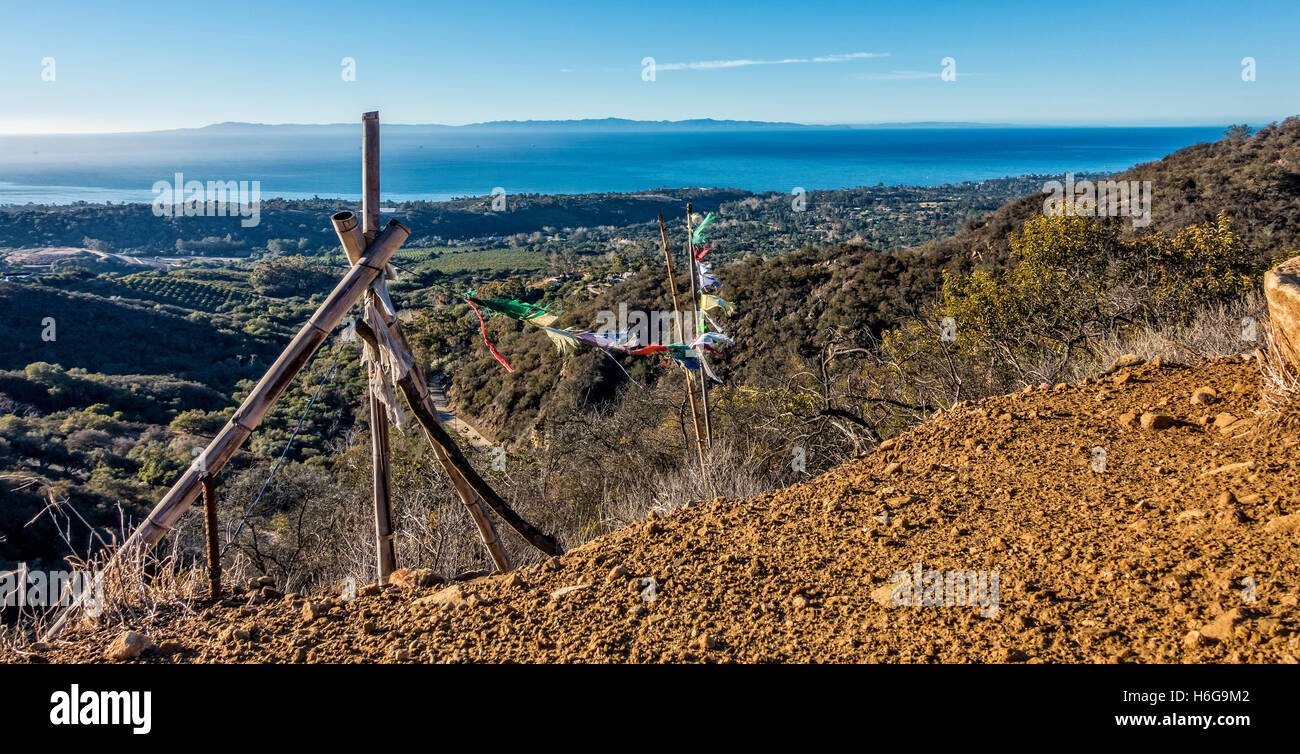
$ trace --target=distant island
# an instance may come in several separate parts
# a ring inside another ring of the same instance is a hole
[[[406,133],[453,131],[531,130],[542,131],[692,131],[759,130],[913,129],[940,128],[1034,128],[1007,123],[946,122],[940,121],[854,124],[811,124],[787,122],[702,118],[681,120],[640,120],[609,117],[559,120],[497,120],[459,125],[437,124],[384,124],[384,130]],[[271,124],[240,122],[223,122],[195,128],[170,129],[135,133],[182,133],[191,132],[244,134],[274,131],[279,134],[294,133],[312,133],[323,134],[338,131],[350,133],[357,127],[352,123],[318,124]]]

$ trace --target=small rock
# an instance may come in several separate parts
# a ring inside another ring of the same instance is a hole
[[[1225,641],[1233,637],[1233,628],[1244,619],[1242,608],[1233,608],[1212,621],[1204,625],[1200,630],[1200,634],[1207,639],[1218,641]]]
[[[1197,509],[1192,509],[1183,511],[1176,516],[1176,521],[1181,522],[1185,522],[1200,519],[1205,517],[1205,511]]]
[[[393,586],[405,589],[420,587],[435,586],[441,584],[443,580],[429,569],[413,569],[403,568],[393,571],[390,575],[388,583]]]
[[[1201,646],[1207,643],[1205,638],[1199,631],[1193,630],[1190,631],[1183,637],[1182,642],[1186,647],[1196,647]]]
[[[1132,428],[1136,423],[1138,418],[1136,414],[1132,412],[1127,412],[1122,414],[1118,417],[1118,421],[1121,426],[1128,428]]]
[[[363,622],[362,627],[363,632],[368,635],[375,635],[381,632],[375,621],[372,620]]]
[[[1253,460],[1227,464],[1201,473],[1201,477],[1212,476],[1225,473],[1234,473],[1254,471],[1258,468],[1258,464]]]
[[[1271,519],[1265,524],[1265,528],[1268,532],[1276,534],[1288,534],[1300,531],[1300,513],[1295,513]]]
[[[702,634],[697,640],[697,645],[700,649],[705,650],[713,649],[716,645],[716,640],[711,634]]]
[[[434,607],[439,609],[468,607],[468,603],[462,590],[461,584],[456,583],[432,595],[418,599],[414,604],[418,605]]]
[[[303,623],[309,623],[315,620],[328,611],[330,605],[323,603],[317,603],[309,600],[304,603],[300,615]]]
[[[261,597],[266,600],[277,600],[283,598],[284,594],[273,587],[269,586],[263,586],[260,592]]]
[[[158,647],[158,649],[161,654],[168,655],[177,654],[183,652],[185,648],[181,642],[176,640],[168,640],[161,643]]]
[[[800,610],[805,609],[809,604],[808,599],[802,595],[797,595],[793,598],[792,603],[793,607]]]
[[[116,660],[125,660],[137,658],[143,651],[152,647],[153,643],[148,637],[133,631],[125,631],[111,643],[105,653],[108,658]]]
[[[1239,419],[1230,413],[1222,412],[1217,415],[1213,423],[1213,427],[1222,431],[1224,429],[1236,423]]]
[[[380,593],[382,589],[380,585],[376,583],[368,584],[362,587],[357,590],[357,596],[362,597],[374,596]]]
[[[625,579],[629,576],[629,571],[624,565],[617,565],[608,573],[606,581],[609,582],[617,582],[618,580]]]
[[[893,448],[897,444],[896,440],[891,438],[883,441],[879,444],[877,450],[882,452],[887,451]]]
[[[1170,415],[1147,412],[1142,414],[1140,421],[1142,427],[1146,429],[1162,430],[1170,427],[1174,425],[1174,420]]]
[[[1143,363],[1143,359],[1132,353],[1128,353],[1120,356],[1111,364],[1107,371],[1112,372],[1125,368],[1136,366]]]
[[[251,632],[246,629],[237,627],[229,627],[220,633],[217,640],[224,644],[229,644],[246,643],[251,642]]]
[[[1218,401],[1218,395],[1212,388],[1202,387],[1194,391],[1191,396],[1190,401],[1192,405],[1211,405]]]
[[[572,593],[589,587],[591,585],[583,584],[578,584],[559,588],[551,593],[551,599],[557,601]]]
[[[1004,653],[1002,661],[1007,663],[1018,662],[1026,662],[1029,658],[1028,654],[1019,649],[1007,648]]]
[[[892,462],[885,466],[882,472],[885,476],[891,475],[897,472],[901,469],[901,463],[897,462]]]

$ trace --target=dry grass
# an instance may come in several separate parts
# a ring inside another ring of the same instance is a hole
[[[70,554],[64,558],[66,566],[57,570],[92,587],[88,591],[75,592],[72,584],[65,582],[55,604],[15,606],[9,609],[14,618],[0,625],[0,655],[20,659],[30,652],[25,648],[44,637],[64,619],[64,629],[84,624],[129,626],[136,630],[147,629],[165,616],[179,611],[188,612],[193,604],[207,596],[208,585],[205,571],[178,549],[170,539],[159,548],[116,559],[127,536],[125,517],[120,520],[118,535],[106,540],[95,531],[66,499],[60,500],[47,492],[47,505],[28,525],[46,516],[54,520]],[[91,531],[93,543],[89,552],[76,554],[70,537],[75,522],[84,525]]]
[[[1095,340],[1090,346],[1095,358],[1078,361],[1068,366],[1061,381],[1078,381],[1088,377],[1095,378],[1121,355],[1134,354],[1148,361],[1158,358],[1181,363],[1199,363],[1211,359],[1253,351],[1264,343],[1270,328],[1267,306],[1261,294],[1253,293],[1237,301],[1201,308],[1187,323],[1157,328],[1142,327],[1113,332]]]
[[[1262,385],[1262,400],[1267,414],[1280,415],[1296,405],[1300,398],[1300,368],[1288,362],[1281,352],[1276,336],[1270,326],[1266,334],[1265,347],[1255,354],[1261,371]]]

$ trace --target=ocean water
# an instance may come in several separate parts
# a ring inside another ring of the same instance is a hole
[[[381,177],[385,200],[444,200],[452,197],[486,195],[499,187],[509,193],[633,192],[662,187],[728,187],[759,191],[815,190],[872,185],[936,185],[1019,175],[1118,171],[1221,136],[1223,127],[1116,127],[1104,128],[962,127],[822,129],[746,128],[696,130],[610,130],[391,126],[383,129]],[[360,197],[360,127],[214,128],[154,133],[104,135],[0,136],[0,204],[152,201],[155,181],[173,181],[177,171],[187,180],[260,181],[261,198]]]

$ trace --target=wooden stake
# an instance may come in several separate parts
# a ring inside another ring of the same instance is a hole
[[[389,423],[386,408],[378,395],[371,389],[369,395],[369,413],[372,450],[372,483],[376,538],[377,584],[386,584],[390,575],[396,568],[394,535],[392,530],[391,501],[392,475],[390,462]],[[379,118],[377,111],[362,114],[363,132],[363,236],[369,242],[377,236],[380,212],[379,147]],[[366,297],[367,302],[379,304],[373,285]],[[374,371],[382,368],[377,364],[370,364],[371,377],[382,379],[382,375],[375,375]]]
[[[207,558],[209,572],[210,592],[211,599],[216,600],[220,598],[221,592],[221,574],[220,551],[218,535],[217,500],[214,487],[213,477],[209,474],[201,477],[202,493],[204,503]]]
[[[658,218],[661,231],[662,244],[668,270],[668,278],[674,309],[675,319],[679,326],[679,331],[684,330],[679,303],[667,231],[661,213]],[[693,386],[693,382],[689,370],[684,370],[686,379],[686,387],[691,409],[697,449],[701,471],[704,472],[706,468],[704,449],[700,431],[700,423]]]
[[[694,321],[693,334],[698,335],[702,330],[702,315],[699,309],[699,295],[702,291],[702,281],[697,289],[697,265],[694,254],[694,246],[692,232],[692,205],[688,203],[686,209],[686,217],[687,239],[686,248],[690,277],[692,304],[691,310]],[[710,407],[708,393],[708,382],[705,370],[701,368],[699,378],[703,417],[704,436],[706,447],[711,450],[711,438]],[[703,366],[705,358],[703,352],[699,352],[698,357]]]

